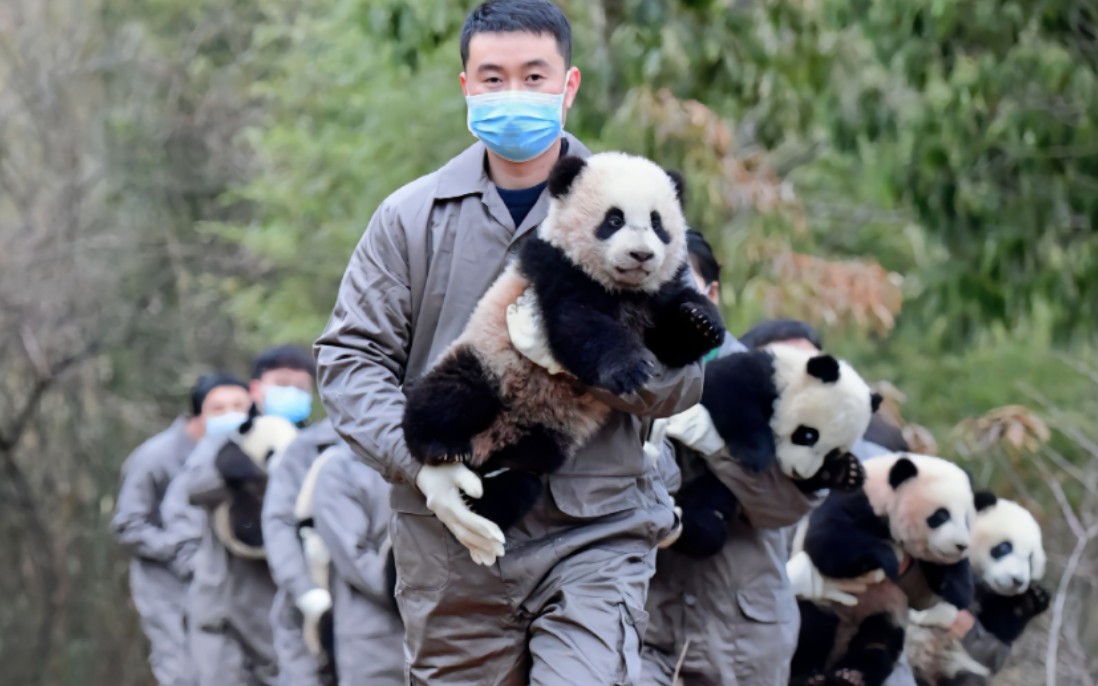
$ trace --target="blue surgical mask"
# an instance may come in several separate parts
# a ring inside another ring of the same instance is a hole
[[[467,96],[468,116],[467,122],[469,130],[493,152],[504,159],[519,163],[531,160],[545,153],[561,135],[563,128],[563,104],[567,86],[567,78],[565,88],[560,94],[549,94],[515,90]]]
[[[307,420],[311,412],[312,398],[311,394],[296,387],[288,386],[267,385],[264,391],[263,402],[263,414],[268,415],[279,416],[295,424],[299,424]]]
[[[205,419],[205,432],[207,436],[221,437],[226,436],[234,431],[247,420],[247,413],[238,411],[233,411]]]

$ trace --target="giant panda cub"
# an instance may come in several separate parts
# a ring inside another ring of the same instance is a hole
[[[798,347],[777,345],[768,350],[737,353],[707,363],[702,404],[726,446],[729,457],[756,473],[775,465],[803,491],[809,493],[825,488],[848,490],[860,488],[865,474],[858,459],[848,451],[863,434],[881,400],[850,365],[827,354],[813,353]],[[704,557],[715,554],[725,545],[728,529],[727,523],[740,513],[735,495],[707,468],[681,488],[675,499],[682,511],[682,532],[672,548],[689,556]]]
[[[249,559],[265,559],[261,522],[262,504],[266,489],[268,464],[273,456],[281,453],[293,440],[297,433],[296,426],[279,417],[252,414],[223,444],[215,457],[214,465],[224,481],[229,497],[212,511],[211,519],[215,535],[232,554]]]
[[[611,409],[588,389],[595,386],[620,396],[640,390],[654,372],[656,360],[672,369],[693,363],[722,342],[724,331],[718,310],[689,282],[681,181],[649,160],[620,153],[601,153],[586,159],[563,157],[549,176],[550,205],[547,217],[478,304],[463,333],[426,374],[407,388],[403,430],[410,453],[428,466],[463,461],[483,476],[483,496],[471,504],[477,512],[507,529],[532,507],[542,488],[542,475],[555,471],[600,429]],[[533,299],[549,352],[564,373],[542,367],[516,351],[508,332],[507,311],[521,299]]]
[[[975,494],[977,511],[969,557],[976,586],[974,603],[970,609],[977,623],[964,639],[954,636],[948,628],[955,613],[945,613],[945,621],[934,622],[923,619],[939,608],[913,613],[907,632],[905,649],[917,681],[924,686],[984,685],[990,683],[990,676],[1001,669],[1013,643],[1023,632],[1030,620],[1047,610],[1050,600],[1049,592],[1035,583],[1043,576],[1046,562],[1040,527],[1032,515],[1015,502],[997,498],[987,491]]]
[[[802,547],[822,575],[833,578],[855,578],[880,568],[887,578],[860,595],[856,606],[848,607],[829,602],[801,601],[801,633],[792,663],[792,685],[880,686],[889,677],[904,648],[904,623],[910,606],[929,607],[942,599],[961,609],[971,601],[972,589],[967,557],[975,511],[974,497],[968,475],[958,466],[937,457],[901,453],[874,458],[864,464],[866,476],[863,488],[852,492],[834,492],[809,516]]]

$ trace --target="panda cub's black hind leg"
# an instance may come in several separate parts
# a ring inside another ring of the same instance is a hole
[[[890,613],[877,613],[866,618],[861,624],[847,647],[846,653],[829,673],[829,683],[838,686],[882,686],[892,673],[902,654],[904,642],[904,629],[896,623]]]
[[[676,282],[674,289],[659,293],[655,306],[653,326],[645,332],[645,344],[661,362],[670,367],[680,367],[693,363],[724,342],[725,330],[718,308],[701,294]]]
[[[504,408],[496,382],[484,368],[475,352],[471,348],[465,347],[456,350],[421,379],[411,384],[407,391],[406,405],[402,423],[406,442],[412,455],[421,462],[431,465],[458,461],[472,452],[472,438],[489,428]]]
[[[824,671],[834,644],[839,624],[839,618],[834,612],[808,601],[800,600],[798,604],[801,618],[797,646],[791,662],[791,686],[820,686],[827,680]]]
[[[506,531],[524,517],[533,507],[544,488],[541,477],[531,472],[514,469],[508,469],[482,476],[483,493],[480,499],[470,499],[469,503],[472,510],[477,514],[497,524],[501,530]]]
[[[729,523],[737,516],[740,506],[735,496],[716,476],[707,470],[684,486],[677,497],[682,510],[682,530],[678,540],[671,546],[675,550],[692,557],[703,558],[714,555],[723,548],[727,540]]]
[[[516,523],[532,508],[543,489],[542,475],[554,472],[560,468],[567,456],[566,450],[567,440],[563,435],[544,426],[533,426],[526,429],[522,438],[518,441],[497,451],[479,470],[482,475],[493,475],[482,477],[484,491],[482,497],[471,502],[472,510],[494,522],[504,530]]]

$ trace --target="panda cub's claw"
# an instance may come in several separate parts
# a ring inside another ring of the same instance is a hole
[[[719,320],[714,320],[707,308],[701,304],[692,302],[685,302],[680,305],[680,310],[701,336],[710,349],[716,347],[722,343],[724,338],[724,326]]]
[[[812,491],[827,488],[840,491],[853,491],[861,488],[865,481],[866,473],[861,461],[851,453],[847,452],[827,459],[816,474],[808,479],[797,484],[803,491]]]
[[[601,387],[618,396],[627,395],[641,389],[651,377],[655,369],[654,358],[645,350],[645,354],[615,359],[603,364],[598,371],[598,379],[594,385]]]
[[[864,682],[864,677],[861,672],[857,670],[844,668],[836,670],[829,676],[826,682],[829,686],[863,686]]]
[[[1040,614],[1047,610],[1051,601],[1051,595],[1047,590],[1040,586],[1035,584],[1026,593],[1022,605],[1025,612],[1028,616],[1032,617]]]

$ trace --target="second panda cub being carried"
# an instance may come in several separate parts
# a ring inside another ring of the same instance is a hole
[[[718,311],[689,281],[682,199],[682,181],[649,160],[620,153],[600,153],[586,159],[563,157],[549,176],[550,208],[536,235],[525,240],[517,256],[479,302],[463,332],[426,375],[408,386],[403,428],[410,453],[428,466],[463,461],[484,479],[483,496],[471,504],[476,511],[506,529],[530,510],[542,490],[542,475],[554,472],[601,428],[611,411],[595,389],[623,396],[639,391],[662,365],[672,369],[693,363],[721,343],[725,332]],[[515,348],[508,326],[508,312],[515,313],[520,300],[532,302],[546,349],[536,363]]]

